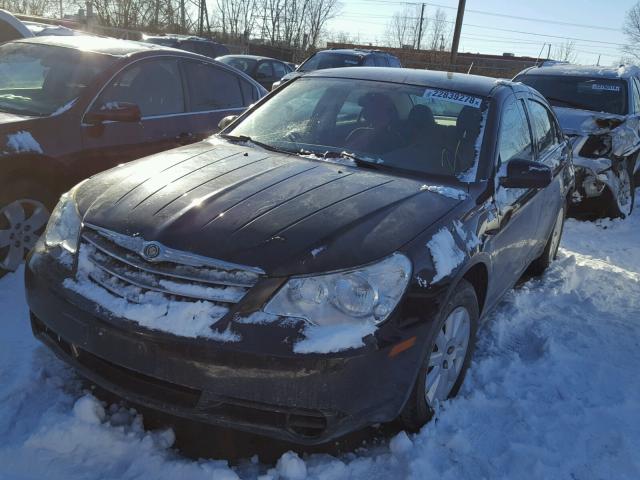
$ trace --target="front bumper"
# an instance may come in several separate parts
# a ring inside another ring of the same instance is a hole
[[[427,328],[413,328],[405,337],[417,335],[416,346],[390,358],[391,344],[383,347],[373,342],[362,348],[337,354],[285,355],[266,354],[254,343],[225,344],[203,339],[184,338],[145,329],[126,320],[111,317],[97,310],[93,303],[80,301],[62,287],[62,272],[48,255],[36,252],[30,256],[26,271],[26,289],[34,335],[91,382],[130,401],[172,414],[204,422],[308,445],[323,443],[370,424],[390,421],[398,415],[410,393],[424,352],[418,346],[426,343]],[[272,335],[270,325],[247,325],[264,345]]]

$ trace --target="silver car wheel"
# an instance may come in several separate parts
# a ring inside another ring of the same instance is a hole
[[[618,173],[619,180],[620,182],[616,198],[616,201],[619,212],[625,216],[628,216],[631,212],[632,202],[631,179],[625,162],[621,167]]]
[[[465,307],[459,306],[449,314],[437,336],[433,350],[428,360],[425,387],[425,394],[428,405],[433,405],[437,401],[446,400],[451,392],[461,372],[467,353],[469,343],[471,328],[470,314]]]
[[[22,262],[26,253],[34,247],[40,235],[41,231],[46,224],[50,214],[47,208],[41,202],[30,199],[20,199],[12,202],[0,209],[0,268],[10,271],[15,271]]]

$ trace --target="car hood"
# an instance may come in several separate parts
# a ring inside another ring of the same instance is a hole
[[[230,262],[261,268],[270,275],[279,276],[335,270],[368,263],[393,253],[444,215],[461,201],[425,188],[425,181],[385,174],[377,171],[266,151],[261,149],[212,140],[162,153],[100,174],[85,182],[76,192],[78,206],[85,223],[123,234],[159,242],[167,247]]]
[[[638,149],[640,145],[640,137],[638,133],[640,129],[640,115],[621,115],[561,107],[553,107],[565,135],[582,136],[592,135],[611,134],[612,140],[612,152],[618,156],[626,156]]]

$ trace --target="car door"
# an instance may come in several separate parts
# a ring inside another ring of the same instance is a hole
[[[492,295],[501,295],[506,289],[511,288],[529,265],[536,242],[539,215],[532,203],[537,192],[533,189],[522,189],[506,188],[500,185],[499,178],[506,175],[506,167],[509,161],[517,159],[533,160],[535,153],[529,122],[525,112],[523,100],[512,95],[503,103],[497,143],[496,174],[494,178],[495,191],[493,199],[497,216],[496,228],[488,232],[487,244],[492,256],[493,274]]]
[[[90,124],[86,122],[86,113],[82,126],[82,138],[87,167],[89,173],[106,169],[121,163],[175,147],[188,142],[189,136],[180,117],[185,114],[185,97],[177,57],[164,56],[136,61],[117,73],[105,86],[87,111],[109,109],[121,102],[137,104],[141,113],[141,120],[137,122],[121,122],[111,121],[98,124]]]
[[[533,134],[536,153],[536,161],[549,167],[553,174],[553,180],[550,185],[535,195],[533,201],[539,213],[539,226],[536,238],[537,242],[536,251],[541,254],[556,219],[557,214],[564,200],[564,180],[562,173],[567,164],[569,157],[569,147],[563,136],[554,114],[540,101],[534,98],[527,98],[526,103]]]
[[[258,100],[257,88],[231,68],[226,68],[204,61],[184,59],[181,64],[187,95],[187,107],[188,113],[182,121],[190,136],[193,141],[200,140],[218,131],[218,123],[226,116],[240,114],[251,104]]]

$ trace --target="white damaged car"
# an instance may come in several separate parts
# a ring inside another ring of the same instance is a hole
[[[611,67],[583,66],[557,64],[549,66],[533,67],[518,74],[514,79],[538,90],[553,106],[565,135],[570,139],[573,149],[573,158],[576,174],[576,187],[572,200],[583,211],[601,216],[626,217],[632,212],[634,201],[634,186],[639,174],[640,164],[638,157],[640,150],[640,68],[631,66]]]

